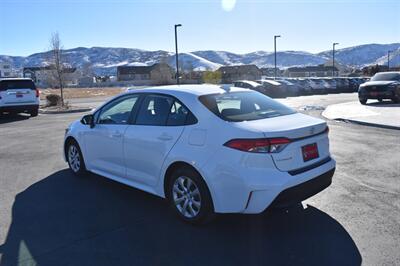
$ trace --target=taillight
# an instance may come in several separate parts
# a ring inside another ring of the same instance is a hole
[[[40,97],[39,96],[40,92],[39,94],[39,89],[36,88],[36,97]]]
[[[259,153],[276,153],[282,151],[290,142],[290,140],[286,138],[272,138],[268,139],[266,138],[264,139],[234,139],[229,141],[224,144],[224,146],[235,149],[248,152]]]

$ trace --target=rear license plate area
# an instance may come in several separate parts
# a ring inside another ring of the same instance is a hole
[[[305,162],[319,157],[318,148],[317,144],[316,143],[312,143],[301,147],[302,151],[303,161]]]

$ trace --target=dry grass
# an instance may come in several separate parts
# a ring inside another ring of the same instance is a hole
[[[102,97],[113,96],[125,91],[125,88],[107,87],[103,88],[65,88],[63,91],[65,100],[66,99],[77,98],[81,98]],[[58,89],[40,89],[40,99],[45,100],[46,95],[53,94],[61,95],[60,94],[60,90]]]

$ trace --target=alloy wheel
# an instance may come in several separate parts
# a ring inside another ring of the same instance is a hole
[[[77,147],[73,144],[69,146],[68,153],[68,161],[72,170],[76,173],[80,170],[81,162],[80,158],[80,154]]]
[[[199,213],[201,208],[201,197],[200,192],[196,184],[193,180],[188,177],[184,176],[179,176],[175,181],[173,187],[173,199],[175,206],[180,213],[184,216],[188,218],[192,218],[196,217]]]

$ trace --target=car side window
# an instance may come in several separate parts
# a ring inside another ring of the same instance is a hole
[[[173,103],[174,99],[170,97],[161,95],[149,95],[145,97],[142,103],[136,120],[136,124],[142,125],[165,126]]]
[[[124,97],[113,101],[103,107],[98,117],[97,124],[127,124],[133,108],[139,97],[138,95],[133,95],[135,96]]]
[[[168,118],[167,125],[170,126],[180,126],[185,125],[187,116],[188,116],[189,112],[189,110],[179,102],[175,100],[171,107]]]

